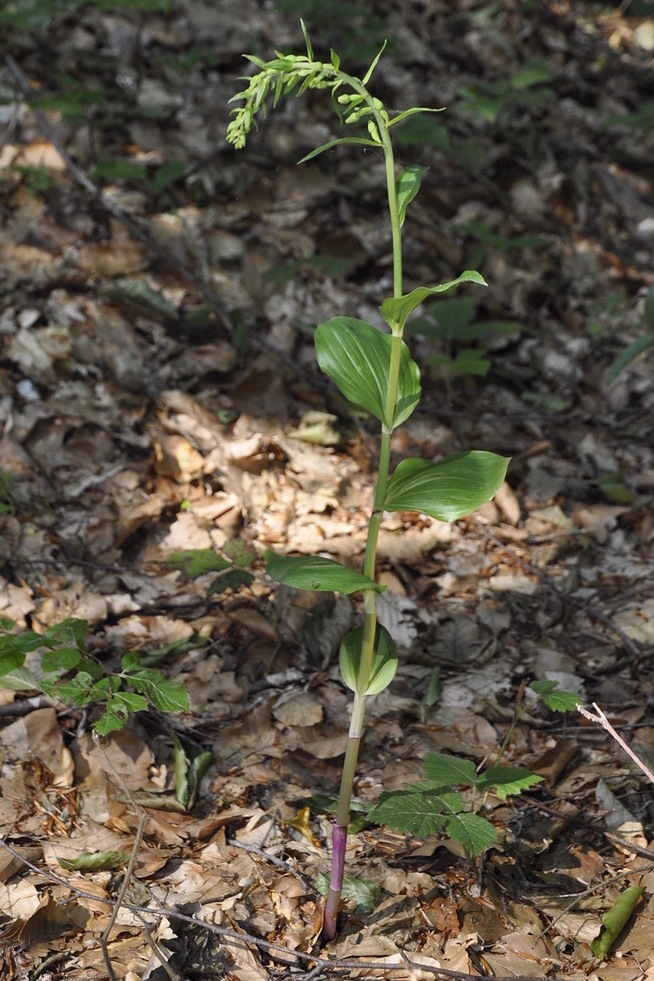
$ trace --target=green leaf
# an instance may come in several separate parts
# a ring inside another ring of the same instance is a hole
[[[155,670],[145,670],[132,675],[128,675],[126,680],[139,691],[145,694],[153,706],[161,712],[186,712],[190,711],[188,696],[183,684],[171,681]]]
[[[97,733],[102,736],[107,735],[124,727],[127,721],[127,717],[121,714],[117,714],[112,711],[107,710],[99,720],[94,724],[94,728]]]
[[[358,590],[373,590],[380,593],[384,592],[386,588],[363,575],[333,560],[318,556],[297,557],[277,555],[268,551],[266,565],[268,574],[272,579],[285,585],[297,588],[319,591],[331,591],[349,594]]]
[[[435,465],[423,460],[412,458],[403,461],[397,466],[388,483],[384,509],[388,511],[414,511],[426,514],[441,521],[453,521],[468,514],[492,498],[504,481],[509,459],[487,451],[471,451],[453,454]]]
[[[376,907],[381,890],[381,885],[373,880],[344,875],[341,896],[344,901],[354,903],[368,913],[372,912]],[[323,896],[329,892],[330,879],[328,873],[320,872],[316,875],[315,884],[317,889]]]
[[[494,827],[488,820],[473,813],[463,813],[449,816],[446,823],[447,834],[453,839],[463,845],[467,852],[474,856],[480,855],[495,843],[497,839],[497,833]]]
[[[374,644],[373,661],[369,678],[361,678],[361,664],[363,628],[359,627],[349,632],[341,643],[339,654],[339,662],[343,679],[348,687],[359,694],[372,695],[378,694],[390,684],[397,670],[398,658],[395,644],[388,630],[377,622]]]
[[[298,161],[298,163],[304,163],[314,158],[332,148],[338,145],[345,144],[350,144],[361,145],[374,148],[379,149],[380,145],[374,141],[363,137],[345,137],[331,140],[326,143],[321,145],[313,150]]]
[[[459,350],[454,359],[443,355],[435,356],[427,359],[427,363],[436,367],[440,367],[453,374],[460,375],[470,375],[484,377],[490,369],[490,362],[485,355],[485,351],[475,348]]]
[[[165,563],[167,567],[181,570],[185,578],[194,579],[209,572],[222,571],[230,568],[230,562],[211,548],[193,549],[177,551],[166,557]]]
[[[511,88],[520,91],[549,81],[553,78],[553,73],[550,67],[544,63],[535,61],[529,61],[511,76],[510,81]]]
[[[431,671],[426,691],[422,699],[422,703],[428,708],[430,708],[439,702],[441,698],[442,691],[441,668],[437,665]]]
[[[373,60],[363,79],[361,80],[364,87],[367,85],[381,56],[385,49],[387,44],[385,39],[381,48]]]
[[[406,345],[402,342],[397,400],[393,419],[386,418],[385,402],[390,372],[391,349],[394,340],[389,334],[383,334],[366,322],[347,317],[339,316],[317,326],[315,334],[315,344],[317,359],[321,369],[336,383],[345,397],[356,406],[365,409],[389,428],[397,427],[410,416],[420,397],[420,379],[418,366],[413,360]]]
[[[473,270],[466,270],[457,278],[444,284],[431,287],[418,287],[409,293],[397,298],[388,298],[383,301],[380,308],[382,316],[393,330],[398,325],[402,329],[409,315],[428,298],[448,290],[462,283],[471,282],[481,285],[488,285],[481,274]]]
[[[409,833],[424,837],[441,831],[452,814],[460,812],[463,807],[463,800],[460,795],[452,792],[437,794],[408,790],[381,795],[380,801],[369,813],[369,819],[375,823],[388,825],[400,832]]]
[[[58,644],[64,644],[83,648],[89,625],[88,621],[84,619],[68,618],[58,624],[52,625],[46,629],[44,636],[53,643]]]
[[[42,671],[47,673],[56,672],[65,672],[74,668],[78,665],[82,659],[82,655],[79,649],[75,648],[62,648],[44,652],[41,658],[41,667]]]
[[[130,859],[130,853],[118,851],[107,850],[99,852],[84,852],[74,859],[57,858],[59,865],[63,868],[70,871],[91,872],[114,870],[118,869],[125,865]]]
[[[654,332],[644,335],[632,342],[614,361],[606,373],[606,383],[611,384],[626,366],[645,350],[654,344]]]
[[[422,178],[429,168],[416,165],[409,165],[401,172],[396,181],[396,190],[398,211],[400,222],[400,227],[404,225],[408,205],[416,196],[420,188]]]
[[[0,689],[25,692],[28,691],[38,691],[39,685],[32,673],[29,669],[23,666],[20,666],[7,673],[1,674]]]
[[[505,766],[494,766],[487,769],[481,774],[476,783],[477,788],[482,790],[494,788],[500,800],[505,800],[508,796],[517,794],[542,781],[543,777],[533,773],[524,768]]]
[[[178,308],[162,294],[152,289],[145,283],[139,280],[128,278],[121,278],[100,288],[101,295],[118,303],[133,305],[148,315],[159,316],[165,319],[178,321]]]
[[[346,901],[353,902],[358,906],[362,907],[365,912],[370,913],[375,909],[381,892],[381,887],[379,883],[371,879],[357,878],[348,875],[344,875],[343,879],[342,898]]]
[[[645,321],[652,327],[654,327],[654,283],[649,288],[645,297],[644,310]]]
[[[403,111],[402,111],[391,119],[388,124],[389,128],[394,125],[403,121],[412,116],[419,114],[424,114],[440,112],[444,111],[444,107],[412,107]]]
[[[644,886],[631,886],[622,892],[618,897],[613,907],[602,918],[603,925],[599,934],[591,943],[591,950],[596,957],[602,957],[606,956],[623,931],[634,911],[644,891]]]
[[[22,667],[25,659],[25,654],[19,650],[15,649],[6,648],[0,651],[0,677],[11,673]]]
[[[403,121],[407,114],[403,112],[400,117],[394,117],[391,121],[391,126],[399,121],[403,123],[395,134],[395,139],[398,144],[431,146],[446,152],[450,151],[451,147],[450,135],[447,127],[433,118],[418,116],[405,123]]]
[[[146,185],[148,189],[154,193],[158,193],[162,191],[171,184],[183,177],[186,171],[186,164],[180,160],[178,161],[170,161],[158,167],[154,173],[153,177],[146,180]]]
[[[424,765],[426,777],[431,781],[437,782],[442,786],[465,784],[475,784],[477,777],[475,763],[469,760],[446,754],[427,752],[425,756]]]
[[[574,711],[581,700],[579,694],[575,692],[563,690],[559,690],[559,682],[551,680],[541,680],[530,683],[530,688],[542,698],[548,708],[553,711]]]

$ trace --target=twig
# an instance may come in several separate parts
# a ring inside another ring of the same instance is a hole
[[[349,970],[383,970],[386,978],[391,973],[408,970],[425,971],[448,981],[479,981],[479,975],[426,966],[409,960],[406,965],[391,965],[381,962],[369,962],[362,958],[345,958],[341,959],[323,958],[317,955],[288,948],[245,932],[239,932],[175,911],[163,908],[155,909],[123,901],[122,908],[141,915],[171,918],[193,926],[203,928],[221,938],[225,946],[252,946],[266,951],[272,956],[280,953],[287,965],[289,955],[300,961],[313,965],[312,970],[320,967],[321,971],[338,972]],[[0,837],[0,846],[22,862],[24,866],[44,878],[69,890],[74,898],[92,900],[97,903],[113,907],[114,900],[80,889],[48,869],[40,868],[26,858]],[[493,981],[538,981],[532,977],[518,976],[505,977],[498,976]],[[546,981],[556,981],[559,976],[551,975]]]
[[[95,732],[93,736],[95,742],[99,746],[109,768],[122,788],[127,798],[135,809],[139,816],[139,821],[129,861],[123,877],[123,881],[107,926],[100,941],[103,957],[111,981],[117,981],[109,955],[108,947],[109,937],[117,918],[118,912],[123,904],[127,890],[132,880],[136,859],[139,851],[148,817],[146,811],[139,805],[101,743]],[[170,967],[158,944],[154,940],[147,924],[139,914],[137,915],[141,921],[144,934],[152,951],[171,981],[180,981]]]
[[[254,854],[262,858],[271,864],[291,874],[307,888],[311,891],[313,887],[308,878],[292,866],[288,861],[271,854],[263,848],[256,846],[239,842],[231,838],[227,843],[232,847],[239,848],[249,853]]]
[[[141,844],[148,815],[140,808],[139,823],[129,861],[124,873],[122,884],[117,897],[116,902],[110,916],[108,924],[100,940],[100,944],[107,971],[112,981],[117,981],[109,955],[108,944],[110,934],[114,926],[132,878],[137,855]]]
[[[587,719],[598,724],[607,731],[646,776],[650,782],[654,784],[654,774],[626,743],[620,736],[611,724],[604,713],[596,703],[592,703],[595,710],[596,714],[591,713],[580,704],[577,705],[577,710]]]

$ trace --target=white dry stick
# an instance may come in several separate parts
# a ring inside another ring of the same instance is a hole
[[[654,774],[624,741],[616,731],[608,720],[606,716],[596,703],[592,703],[597,714],[591,713],[580,704],[577,704],[577,709],[585,718],[598,724],[607,731],[641,770],[652,784],[654,784]]]

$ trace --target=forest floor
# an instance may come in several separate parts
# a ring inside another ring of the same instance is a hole
[[[14,637],[86,621],[86,656],[115,678],[128,651],[187,688],[190,713],[141,712],[101,740],[92,731],[102,707],[72,707],[36,688],[41,648],[0,678],[0,852],[1,976],[29,981],[316,978],[553,977],[623,981],[654,977],[654,824],[651,783],[604,730],[575,713],[554,714],[529,694],[529,681],[549,679],[601,708],[643,762],[654,761],[654,476],[652,351],[646,349],[609,381],[606,373],[629,344],[648,334],[644,297],[654,282],[654,11],[649,3],[458,1],[348,3],[176,0],[117,6],[36,1],[2,8],[9,55],[0,67],[2,217],[0,303],[0,617]],[[507,482],[493,503],[452,525],[400,513],[387,517],[380,539],[380,616],[398,641],[402,660],[392,687],[373,699],[354,792],[361,806],[421,778],[425,752],[454,752],[472,760],[528,767],[544,780],[519,796],[487,799],[484,812],[497,828],[498,843],[474,864],[443,834],[419,838],[361,822],[350,837],[344,923],[334,943],[320,944],[320,876],[329,872],[330,818],[347,732],[348,698],[337,667],[340,636],[358,617],[357,600],[276,588],[264,574],[263,550],[328,555],[360,568],[376,464],[375,431],[338,401],[314,362],[312,327],[339,313],[377,322],[379,304],[390,292],[391,255],[381,160],[345,146],[298,167],[297,160],[338,132],[338,121],[323,92],[281,102],[238,154],[224,142],[230,97],[241,88],[244,50],[268,59],[275,49],[302,53],[301,15],[321,56],[333,45],[350,72],[364,70],[386,37],[391,40],[373,78],[387,107],[448,107],[398,127],[398,160],[430,167],[405,224],[405,287],[450,280],[468,267],[487,280],[423,311],[408,340],[422,371],[423,402],[393,441],[394,460],[480,447],[512,457]],[[634,884],[645,888],[634,914],[606,957],[595,957],[590,946],[617,897]],[[79,869],[80,854],[118,852],[114,867]]]

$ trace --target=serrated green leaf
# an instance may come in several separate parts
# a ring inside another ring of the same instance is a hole
[[[425,776],[431,781],[437,782],[442,786],[449,786],[463,784],[473,784],[477,781],[476,767],[473,761],[450,755],[428,752],[425,756],[424,762]]]
[[[141,672],[128,678],[130,684],[146,695],[153,707],[162,712],[186,712],[191,711],[187,692],[183,684],[171,681],[157,672],[149,672],[145,678]]]
[[[85,852],[73,859],[57,858],[59,865],[66,870],[84,872],[93,872],[115,870],[127,864],[130,858],[130,853],[118,851],[107,850],[99,852]]]
[[[475,450],[453,454],[435,465],[414,457],[399,463],[389,480],[384,508],[388,511],[414,511],[426,514],[441,521],[453,521],[470,513],[492,498],[504,481],[509,459],[490,452]]]
[[[68,618],[60,623],[51,626],[46,629],[44,636],[50,642],[56,644],[63,644],[83,648],[89,627],[88,621],[84,619]]]
[[[379,883],[369,879],[356,878],[348,875],[344,875],[341,896],[344,901],[354,902],[357,906],[361,906],[366,912],[372,912],[377,904],[381,889]],[[319,893],[325,895],[329,892],[330,879],[328,874],[324,872],[318,872],[315,879],[315,884]]]
[[[607,955],[613,945],[618,939],[627,924],[643,894],[644,886],[630,886],[619,895],[613,907],[602,918],[602,927],[599,934],[591,943],[591,950],[596,957],[603,957]]]
[[[21,666],[5,674],[1,674],[0,681],[0,689],[25,692],[38,690],[39,686],[35,678],[30,670],[23,666]]]
[[[377,583],[358,572],[340,564],[336,561],[319,556],[298,557],[282,556],[268,552],[266,566],[268,574],[275,581],[291,587],[319,591],[331,591],[349,594],[358,590],[373,590],[380,593],[385,591],[386,587]]]
[[[463,800],[459,794],[452,792],[446,792],[441,794],[410,790],[389,794],[383,794],[379,803],[369,812],[369,819],[376,824],[385,824],[401,832],[414,834],[425,837],[443,829],[449,817],[461,811],[463,807]]]
[[[110,711],[106,711],[100,719],[94,724],[94,728],[97,733],[102,736],[107,735],[124,727],[127,721],[127,717],[116,714]]]
[[[405,221],[407,208],[410,203],[415,197],[419,191],[422,178],[429,168],[416,165],[409,165],[401,172],[396,181],[396,190],[398,211],[401,227]]]
[[[497,839],[497,833],[494,827],[488,820],[473,813],[461,813],[448,817],[446,824],[446,831],[451,838],[463,845],[467,852],[474,856],[480,855],[495,843]]]
[[[383,318],[394,331],[398,327],[403,328],[409,315],[429,297],[437,295],[465,282],[471,282],[480,285],[488,285],[481,274],[473,270],[466,270],[457,278],[449,282],[431,287],[418,287],[409,293],[397,298],[387,298],[382,303],[380,309]]]
[[[0,652],[0,677],[7,675],[21,668],[25,660],[25,654],[19,650],[5,649]]]
[[[530,688],[541,697],[548,708],[553,711],[574,711],[581,700],[579,695],[575,692],[559,689],[559,682],[551,680],[532,681]]]
[[[122,710],[127,715],[146,710],[148,706],[147,700],[143,695],[126,691],[120,691],[111,696],[110,700],[112,711]]]
[[[58,648],[56,649],[44,652],[41,658],[41,670],[46,673],[59,672],[65,672],[78,666],[82,659],[82,654],[78,648]]]
[[[494,766],[488,768],[480,774],[476,782],[477,788],[481,790],[494,788],[500,800],[505,800],[509,795],[519,794],[530,787],[542,781],[543,777],[533,773],[525,768],[506,766]]]
[[[405,344],[401,341],[400,369],[396,405],[393,418],[386,418],[386,393],[388,388],[390,372],[391,350],[394,339],[389,334],[383,334],[366,322],[347,317],[336,317],[316,327],[315,344],[317,359],[321,369],[336,383],[343,394],[353,404],[366,410],[391,429],[398,426],[409,417],[420,399],[420,377],[418,367]]]

